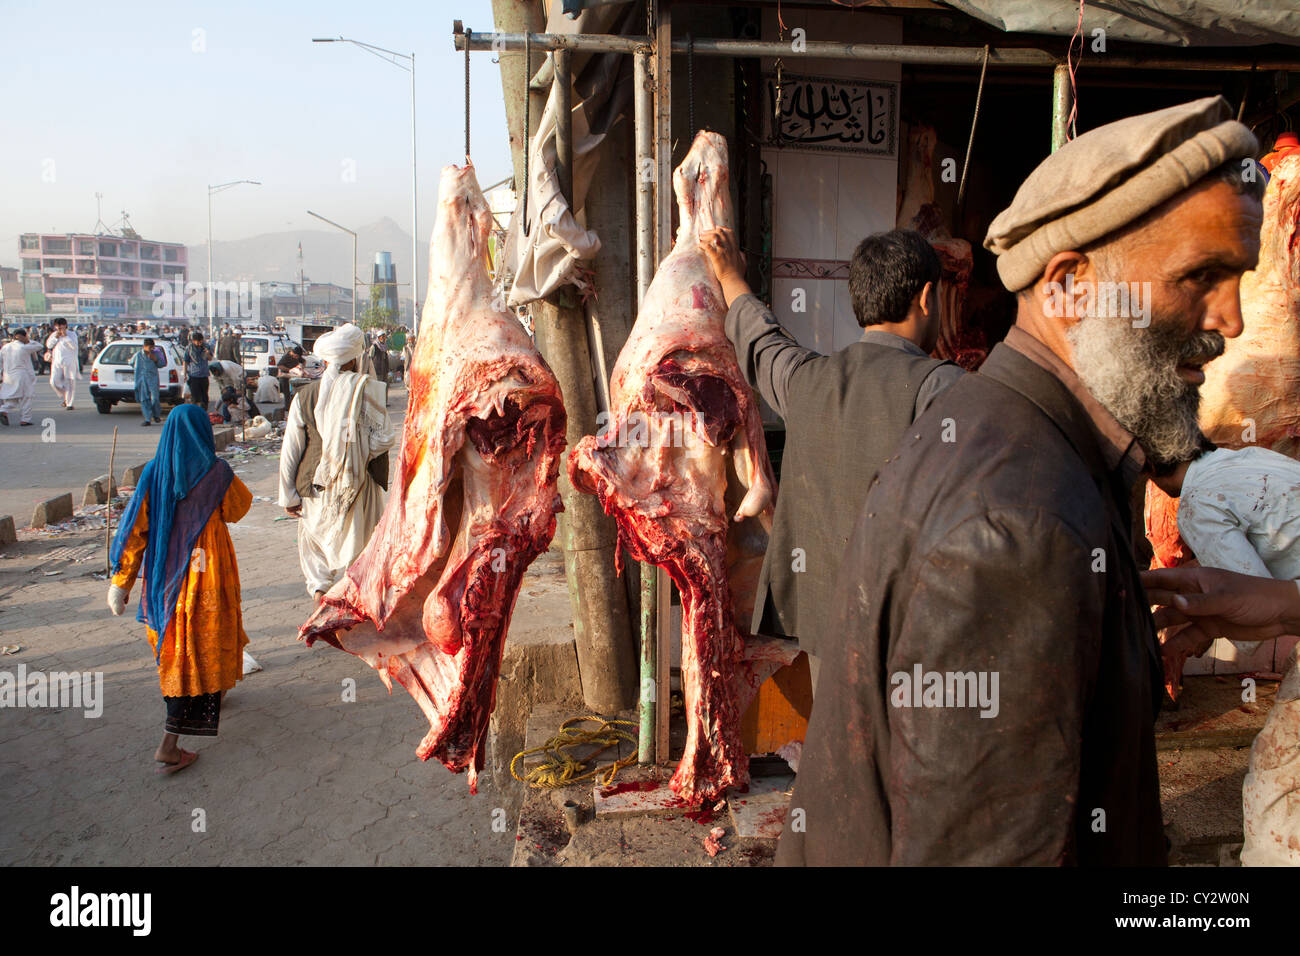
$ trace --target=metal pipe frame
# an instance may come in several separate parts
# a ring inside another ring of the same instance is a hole
[[[634,54],[634,91],[635,171],[636,181],[635,210],[637,285],[637,309],[639,313],[655,271],[654,214],[655,170],[653,128],[654,93],[651,76],[649,49],[639,49]],[[655,763],[657,611],[657,567],[644,561],[640,566],[640,656],[638,762],[644,766]]]
[[[806,41],[800,51],[794,51],[788,42],[696,38],[693,44],[694,55],[738,58],[778,56],[789,63],[804,59],[836,59],[980,67],[984,56],[984,47],[845,43],[830,41]],[[1189,71],[1300,71],[1300,60],[1241,60],[1165,59],[1108,55],[1088,60],[1089,68]],[[592,34],[542,34],[529,34],[530,45],[536,49],[633,54],[654,45],[653,37]],[[1061,58],[1045,50],[1026,47],[1002,47],[989,50],[990,66],[1055,68]],[[524,33],[454,33],[455,50],[463,51],[468,41],[470,51],[523,51]],[[671,41],[672,52],[686,54],[689,42],[683,39]]]
[[[672,183],[671,84],[672,7],[668,0],[658,0],[655,5],[655,43],[653,47],[653,141],[656,171],[654,213],[654,269],[670,252],[673,244],[672,219],[674,196]],[[656,702],[655,743],[656,763],[670,763],[670,720],[671,692],[670,671],[671,649],[671,582],[666,570],[653,566],[655,582]]]

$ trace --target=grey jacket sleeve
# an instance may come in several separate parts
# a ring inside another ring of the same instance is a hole
[[[957,381],[966,372],[961,367],[954,364],[944,364],[935,367],[931,373],[924,379],[919,387],[915,403],[913,420],[919,418],[936,398]]]
[[[786,414],[786,404],[792,375],[796,369],[811,359],[819,357],[820,353],[800,346],[790,334],[782,328],[771,311],[752,293],[738,297],[732,304],[725,319],[725,332],[735,349],[742,374],[745,379],[783,419]]]

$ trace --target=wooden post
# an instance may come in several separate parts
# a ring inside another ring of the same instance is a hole
[[[106,490],[106,535],[105,546],[106,576],[111,580],[112,575],[111,558],[111,512],[114,495],[115,481],[114,473],[116,444],[118,432],[118,427],[114,426],[110,457],[108,479],[108,486]]]

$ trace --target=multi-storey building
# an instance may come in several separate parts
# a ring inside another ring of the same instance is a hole
[[[108,320],[130,317],[183,317],[183,291],[187,268],[187,250],[184,244],[153,241],[136,236],[26,233],[19,237],[20,266],[26,312],[85,315],[87,321]],[[154,308],[157,301],[162,315]]]

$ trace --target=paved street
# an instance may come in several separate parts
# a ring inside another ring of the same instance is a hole
[[[516,842],[509,800],[481,774],[479,795],[470,797],[465,777],[413,756],[427,725],[415,704],[399,687],[390,699],[378,677],[358,659],[323,645],[310,650],[296,640],[296,629],[310,611],[296,557],[296,527],[271,500],[257,500],[244,520],[230,528],[239,559],[245,625],[254,655],[266,670],[246,677],[227,697],[217,738],[183,738],[184,745],[202,754],[196,765],[175,776],[156,776],[152,756],[162,732],[164,708],[143,626],[134,620],[138,585],[123,618],[112,617],[105,604],[106,582],[92,575],[102,571],[103,531],[43,537],[20,531],[20,544],[0,550],[0,644],[22,644],[19,654],[0,658],[0,671],[77,671],[103,674],[103,715],[92,719],[76,708],[0,708],[0,864],[506,864]],[[32,502],[60,490],[79,492],[86,479],[106,471],[112,424],[120,424],[117,469],[149,459],[160,430],[140,428],[134,405],[102,417],[85,398],[71,414],[58,409],[43,377],[37,416],[56,418],[57,441],[42,444],[39,429],[0,429],[3,481],[0,512],[14,514],[20,529],[29,522]],[[231,463],[256,496],[274,497],[276,458],[254,456]],[[356,702],[343,702],[344,680],[355,679]],[[399,388],[391,401],[395,412],[406,399]]]
[[[109,415],[98,414],[89,395],[89,364],[78,385],[74,411],[64,410],[49,385],[49,376],[38,376],[33,411],[34,428],[20,428],[15,414],[10,416],[11,428],[0,427],[0,513],[12,515],[18,528],[29,524],[35,502],[64,491],[72,491],[75,506],[79,506],[86,481],[107,473],[114,425],[118,427],[116,471],[151,459],[161,430],[157,427],[143,428],[139,405],[119,403]]]

